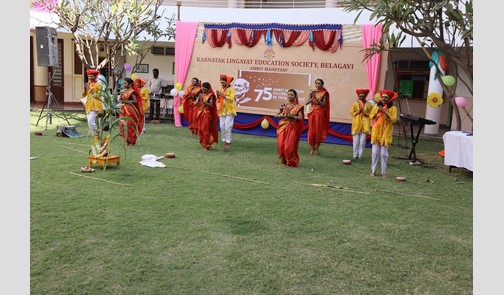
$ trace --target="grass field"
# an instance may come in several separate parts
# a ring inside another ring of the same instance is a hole
[[[321,156],[308,156],[309,145],[300,141],[300,165],[296,168],[280,166],[276,151],[276,138],[233,133],[233,151],[223,152],[221,143],[213,151],[201,152],[197,138],[191,136],[188,128],[177,128],[172,124],[147,125],[148,131],[139,138],[137,146],[124,148],[115,140],[111,152],[121,157],[120,166],[109,165],[105,171],[96,165],[94,173],[80,173],[79,169],[87,164],[89,138],[56,137],[56,125],[67,125],[57,119],[45,129],[35,126],[39,112],[31,112],[30,132],[30,208],[30,294],[473,294],[473,180],[471,172],[456,168],[450,173],[438,153],[444,147],[440,140],[423,140],[416,146],[417,157],[423,165],[410,165],[407,158],[411,150],[392,145],[389,152],[388,178],[370,177],[370,149],[365,149],[365,159],[353,161],[351,165],[342,165],[341,160],[351,158],[352,146],[321,144]],[[160,159],[166,168],[151,168],[138,164],[144,154],[161,156],[168,152],[176,153],[174,159]],[[68,117],[79,132],[86,135],[87,127],[83,114],[69,112]],[[395,182],[396,175],[406,177],[407,182]],[[43,136],[34,136],[35,131],[42,131]]]

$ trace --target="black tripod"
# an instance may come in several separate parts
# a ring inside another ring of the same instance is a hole
[[[407,134],[406,125],[405,127],[406,124],[403,118],[400,116],[398,129],[399,127],[397,139],[398,141],[397,145],[401,146],[399,147],[404,147],[401,143],[402,136],[404,136],[405,147],[403,148],[408,148]],[[398,104],[399,114],[403,114],[401,106],[401,99],[398,99]],[[407,108],[408,110],[408,114],[410,114],[410,110],[409,106],[408,99],[407,97],[402,98],[406,101]]]
[[[53,111],[52,106],[53,102],[57,107],[58,103],[56,99],[53,100],[54,96],[51,91],[51,88],[52,80],[54,76],[54,72],[50,69],[48,71],[48,86],[46,87],[47,91],[46,93],[47,97],[47,99],[42,108],[39,115],[36,125],[37,127],[40,120],[45,117],[46,121],[45,130],[47,130],[47,123],[52,124]],[[55,116],[65,120],[69,126],[70,124],[64,112],[60,112],[62,113],[62,117],[54,113]],[[45,109],[46,113],[43,115]],[[52,75],[51,77],[51,72],[53,72]],[[47,105],[47,110],[46,108]]]

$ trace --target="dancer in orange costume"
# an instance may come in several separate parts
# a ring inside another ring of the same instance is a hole
[[[311,148],[310,155],[319,155],[319,145],[326,140],[329,128],[330,110],[330,94],[324,86],[324,81],[321,79],[316,79],[315,82],[316,89],[311,92],[306,105],[311,104],[308,113],[308,142]]]
[[[299,163],[298,146],[304,123],[304,107],[298,103],[297,92],[293,89],[289,89],[287,95],[288,103],[281,106],[280,111],[275,117],[282,119],[278,122],[277,135],[277,148],[279,157],[282,164],[293,167],[297,167]]]
[[[195,120],[197,121],[197,125],[199,137],[199,141],[203,151],[207,151],[212,148],[213,144],[218,142],[218,118],[216,104],[216,97],[214,92],[209,82],[204,82],[201,88],[202,92],[198,95],[196,107],[194,110],[195,114]]]
[[[137,137],[143,127],[143,109],[141,95],[134,81],[130,78],[123,78],[123,89],[120,95],[120,100],[122,103],[120,110],[119,118],[124,119],[119,122],[121,136],[128,146],[136,144]],[[127,137],[123,130],[127,129]]]
[[[183,114],[184,118],[188,123],[188,128],[193,136],[198,134],[197,127],[197,123],[195,120],[195,111],[194,113],[195,102],[201,90],[201,83],[198,78],[194,77],[191,81],[191,85],[189,85],[184,93],[182,100],[184,112]]]

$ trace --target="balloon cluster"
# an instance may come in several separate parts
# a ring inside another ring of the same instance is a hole
[[[183,97],[185,93],[182,89],[182,84],[178,82],[175,85],[175,86],[170,92],[171,95],[175,97],[176,96]]]

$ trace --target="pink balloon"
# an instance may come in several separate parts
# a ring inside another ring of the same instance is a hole
[[[132,68],[130,64],[129,63],[125,63],[124,65],[124,69],[127,71],[130,71]]]
[[[455,97],[455,102],[457,106],[464,108],[467,104],[467,99],[464,97],[457,96],[459,97]]]

